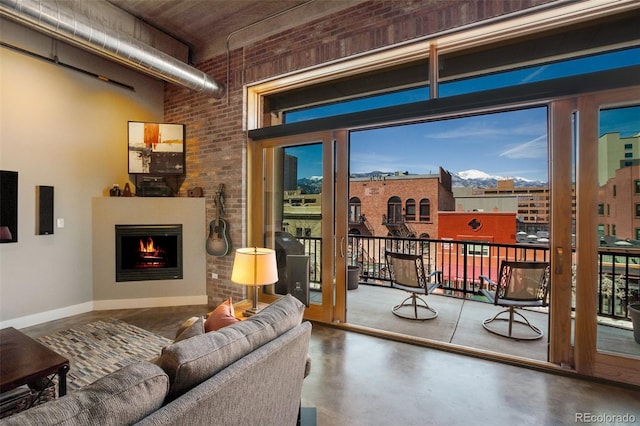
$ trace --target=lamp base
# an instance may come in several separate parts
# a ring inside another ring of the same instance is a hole
[[[243,317],[249,317],[254,315],[260,311],[260,310],[261,309],[252,307],[246,310],[242,313]]]

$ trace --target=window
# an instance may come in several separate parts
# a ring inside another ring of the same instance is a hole
[[[390,198],[387,204],[387,223],[403,223],[402,212],[402,204],[400,198],[396,196]]]
[[[635,231],[635,238],[636,240],[640,240],[640,228],[636,228]]]
[[[633,158],[633,153],[629,152],[625,153],[624,154],[624,158]]]
[[[462,249],[462,253],[463,255],[466,248],[466,254],[470,256],[489,256],[489,246],[482,244],[478,244],[477,242],[471,243],[463,244]]]
[[[632,149],[633,145],[631,144],[625,144],[624,147],[625,150],[630,149]]]
[[[416,204],[415,200],[410,198],[406,201],[405,205],[405,209],[406,215],[405,217],[407,221],[415,221],[416,219]]]
[[[547,81],[572,76],[640,65],[640,48],[630,48],[621,50],[606,52],[583,57],[563,59],[558,61],[540,62],[532,66],[520,67],[515,64],[509,64],[512,68],[505,71],[476,74],[469,77],[457,78],[456,73],[468,76],[469,70],[463,69],[475,66],[468,63],[473,60],[473,54],[464,59],[456,52],[453,57],[445,55],[440,59],[448,64],[440,77],[442,81],[439,87],[439,97],[446,97],[514,86],[536,82]],[[308,90],[310,96],[306,97],[299,94],[291,99],[270,98],[271,108],[283,110],[283,123],[292,123],[397,105],[429,100],[429,87],[426,81],[418,81],[412,72],[407,73],[412,77],[406,77],[398,72],[398,84],[403,82],[415,86],[408,89],[398,90],[380,94],[359,96],[355,95],[351,99],[336,101],[329,99],[319,102],[312,106],[303,106],[296,108],[296,100],[299,105],[315,97],[337,92],[337,87],[316,87]],[[428,68],[427,62],[420,64],[423,70]],[[372,84],[371,90],[381,89]],[[499,56],[509,56],[502,51]],[[363,84],[354,80],[353,85]],[[447,70],[455,74],[446,75]],[[412,65],[406,69],[414,70]],[[316,95],[319,90],[323,95]],[[382,71],[381,76],[388,75]]]
[[[635,206],[635,216],[638,218],[640,218],[640,203],[636,203]]]
[[[615,185],[613,185],[613,197],[616,197],[617,195],[617,186]]]
[[[430,215],[430,200],[428,199],[422,199],[420,200],[419,213],[419,220],[422,221],[427,222],[431,220]]]
[[[635,183],[635,194],[640,194],[640,180],[636,180]]]
[[[357,197],[352,197],[349,201],[349,222],[356,223],[354,222],[359,222],[361,219],[361,200]]]
[[[535,65],[518,69],[478,76],[448,82],[440,85],[440,96],[444,97],[491,89],[516,86],[520,84],[536,82],[600,71],[633,65],[640,63],[639,48],[630,49],[611,52]]]
[[[598,205],[598,215],[603,216],[604,214],[604,205],[605,204],[601,203],[599,204]]]

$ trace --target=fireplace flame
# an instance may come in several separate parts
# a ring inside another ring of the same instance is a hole
[[[157,256],[160,249],[155,247],[154,244],[152,237],[148,237],[146,244],[144,243],[142,239],[140,239],[139,244],[140,242],[140,247],[139,252],[143,255],[150,255]]]

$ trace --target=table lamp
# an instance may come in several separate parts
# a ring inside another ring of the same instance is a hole
[[[273,284],[278,281],[278,275],[276,258],[274,250],[266,248],[252,247],[254,248],[237,248],[231,276],[231,280],[235,283],[247,286],[251,286],[254,288],[253,303],[252,307],[243,312],[243,316],[250,316],[258,312],[258,286]]]

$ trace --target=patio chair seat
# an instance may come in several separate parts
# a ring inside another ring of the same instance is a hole
[[[549,262],[544,262],[502,261],[499,276],[497,283],[484,275],[480,276],[481,282],[480,292],[496,305],[506,308],[491,318],[484,320],[482,325],[489,332],[516,340],[533,340],[543,338],[544,332],[534,325],[521,313],[525,307],[547,307],[547,302],[549,275]],[[506,330],[498,325],[507,322]],[[485,282],[494,290],[490,290],[484,287]]]
[[[437,310],[429,306],[427,302],[420,295],[426,296],[441,284],[441,275],[440,271],[434,271],[427,275],[425,271],[423,259],[421,255],[398,253],[387,251],[385,255],[391,280],[391,287],[406,291],[410,293],[403,301],[392,308],[393,314],[402,318],[414,320],[426,320],[436,318],[438,314]],[[430,282],[432,277],[436,278],[435,282]]]

